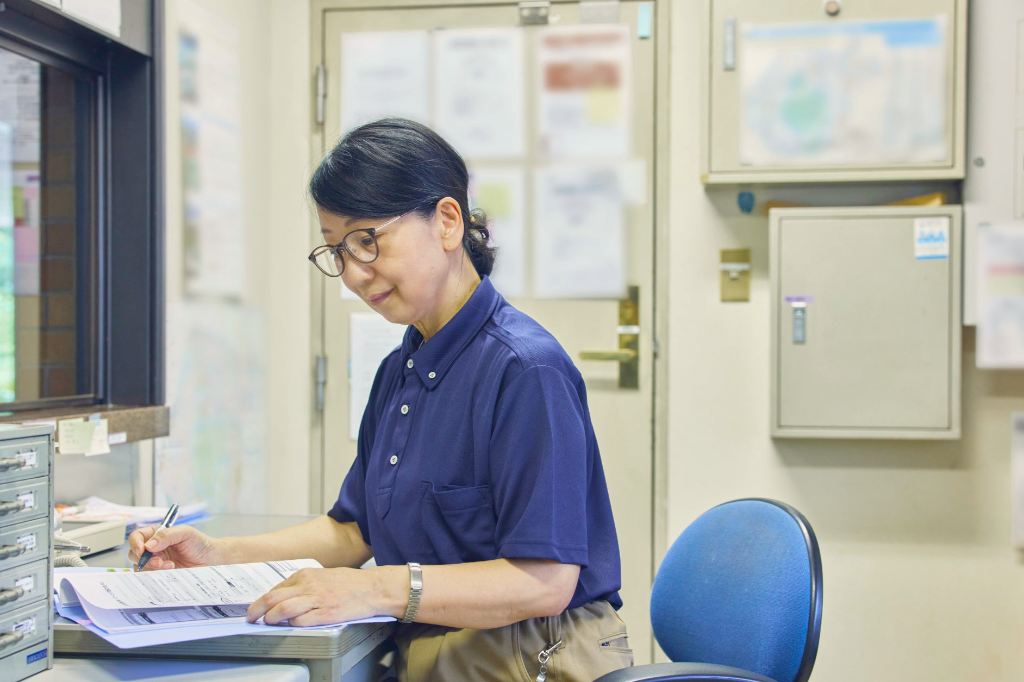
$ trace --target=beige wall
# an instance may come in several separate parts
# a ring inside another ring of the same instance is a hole
[[[670,283],[668,311],[669,413],[669,541],[705,509],[727,500],[751,495],[788,501],[806,514],[817,532],[824,556],[824,601],[822,641],[813,679],[819,682],[1016,681],[1024,679],[1024,560],[1009,544],[1009,411],[1024,410],[1024,374],[974,370],[973,330],[965,331],[963,439],[952,443],[773,441],[769,436],[769,291],[767,218],[740,215],[734,189],[705,192],[698,179],[700,83],[700,2],[672,2]],[[718,303],[718,250],[732,247],[752,247],[754,260],[752,301],[745,304]]]
[[[266,501],[254,499],[253,504],[269,513],[308,513],[309,441],[312,393],[309,341],[310,330],[308,240],[310,215],[303,190],[309,171],[309,114],[311,101],[308,57],[310,16],[308,3],[285,0],[194,0],[237,28],[241,40],[243,113],[242,117],[243,175],[246,275],[245,305],[263,308],[265,325],[267,435],[265,463]],[[183,298],[181,252],[181,165],[176,53],[178,1],[167,0],[165,35],[168,41],[166,121],[167,177],[167,298],[171,305]]]

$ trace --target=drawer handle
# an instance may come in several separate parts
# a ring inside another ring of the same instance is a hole
[[[0,503],[0,516],[4,516],[11,513],[16,513],[25,509],[25,503],[21,500],[4,502]]]
[[[13,557],[18,556],[24,553],[28,550],[28,546],[21,543],[13,545],[6,545],[0,546],[0,560],[4,560]]]
[[[0,650],[17,643],[23,639],[25,635],[23,631],[11,631],[0,633]]]
[[[29,460],[27,457],[19,455],[15,457],[0,458],[0,472],[5,472],[14,469],[26,468],[30,466]]]
[[[25,595],[25,590],[21,587],[16,587],[11,589],[0,590],[0,606],[16,601]]]

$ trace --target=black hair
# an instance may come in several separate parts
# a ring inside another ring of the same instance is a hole
[[[485,213],[480,209],[468,210],[468,173],[464,160],[452,146],[427,126],[403,118],[385,118],[356,128],[347,133],[320,163],[310,179],[309,192],[317,207],[328,213],[353,219],[381,219],[412,212],[428,218],[434,214],[438,201],[449,196],[459,203],[464,219],[463,246],[480,276],[490,275],[497,250],[488,245],[489,235]]]

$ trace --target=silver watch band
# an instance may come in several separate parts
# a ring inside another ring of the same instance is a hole
[[[411,561],[408,565],[410,572],[410,590],[408,604],[402,623],[410,623],[414,621],[419,608],[423,585],[421,564],[417,563]]]

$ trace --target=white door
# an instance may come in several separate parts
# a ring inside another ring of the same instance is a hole
[[[653,386],[654,214],[652,197],[654,145],[655,37],[638,26],[638,13],[651,11],[651,3],[623,2],[618,5],[618,22],[626,26],[630,61],[626,82],[629,114],[627,171],[623,174],[630,200],[623,209],[625,218],[626,281],[638,294],[638,335],[621,339],[634,342],[639,354],[638,388],[620,388],[618,362],[580,359],[581,350],[618,350],[621,333],[637,331],[621,327],[619,299],[541,299],[530,296],[508,297],[511,303],[537,320],[557,338],[579,367],[587,386],[589,403],[609,486],[622,558],[624,615],[638,664],[652,661],[653,642],[649,619],[649,598],[653,572]],[[322,153],[337,141],[342,132],[342,35],[348,33],[504,27],[520,27],[520,9],[517,3],[357,2],[313,0],[313,66],[324,66],[325,95],[322,124],[315,127],[314,138]],[[317,512],[329,509],[356,454],[356,442],[350,438],[349,342],[351,314],[369,310],[360,302],[341,298],[341,281],[315,274],[314,291],[319,291],[319,303],[314,310],[314,351],[326,357],[323,410],[315,430],[312,470],[321,474],[312,491]],[[525,105],[524,153],[512,159],[466,159],[470,169],[522,167],[527,183],[522,197],[525,220],[525,279],[532,285],[536,279],[536,259],[529,256],[534,240],[532,213],[537,188],[531,186],[535,170],[552,167],[552,160],[539,152],[537,42],[545,26],[522,26]],[[552,5],[548,25],[560,27],[579,25],[581,8],[576,2]],[[624,111],[598,99],[596,116],[616,117]]]

